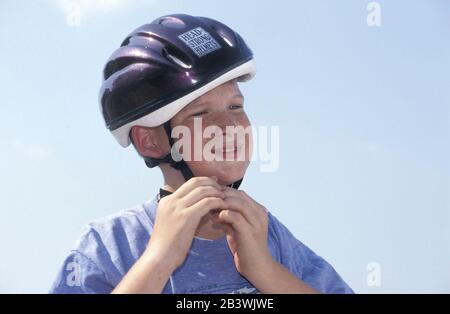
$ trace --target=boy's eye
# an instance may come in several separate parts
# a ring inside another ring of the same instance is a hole
[[[195,113],[190,116],[192,117],[198,117],[202,115],[207,113],[207,111],[202,111]]]
[[[241,105],[236,105],[238,104],[234,105],[230,105],[229,108],[232,109],[240,109],[244,107]]]

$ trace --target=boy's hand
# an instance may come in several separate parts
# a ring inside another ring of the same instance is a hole
[[[237,270],[250,281],[264,275],[265,271],[273,266],[273,259],[267,247],[268,227],[268,213],[265,207],[255,201],[242,190],[237,190],[228,187],[224,187],[226,205],[227,209],[221,211],[218,216],[218,220],[225,223],[225,231],[227,235],[227,241],[231,251],[234,256],[234,260]]]
[[[185,183],[172,194],[165,197],[160,200],[158,208],[153,231],[147,248],[145,254],[152,258],[162,262],[173,271],[183,263],[191,246],[195,232],[202,217],[213,209],[225,209],[227,206],[224,200],[225,195],[222,186],[219,185],[215,179],[207,177],[193,177]]]

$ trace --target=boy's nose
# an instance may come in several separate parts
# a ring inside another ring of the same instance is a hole
[[[223,131],[224,136],[225,134],[227,125],[228,126],[237,126],[236,120],[232,117],[227,116],[225,117],[224,117],[218,121],[218,125]]]

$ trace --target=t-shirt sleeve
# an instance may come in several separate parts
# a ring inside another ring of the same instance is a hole
[[[67,257],[58,273],[57,277],[48,293],[55,294],[105,294],[109,293],[113,290],[112,286],[108,284],[104,273],[94,262],[79,252],[73,249]]]
[[[269,212],[270,226],[278,241],[280,248],[280,254],[281,264],[300,279],[315,289],[323,293],[336,293],[340,294],[349,293],[354,293],[352,289],[348,286],[331,265],[322,258],[316,254],[304,244],[295,237],[274,215]]]

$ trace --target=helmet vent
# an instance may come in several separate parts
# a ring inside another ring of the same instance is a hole
[[[189,69],[193,66],[182,60],[172,49],[165,47],[164,49],[163,47],[162,54],[163,54],[165,58],[181,67],[187,69]]]
[[[182,29],[185,27],[185,23],[181,20],[175,17],[167,16],[168,17],[164,17],[159,20],[159,24],[160,24],[166,27],[174,29]]]

